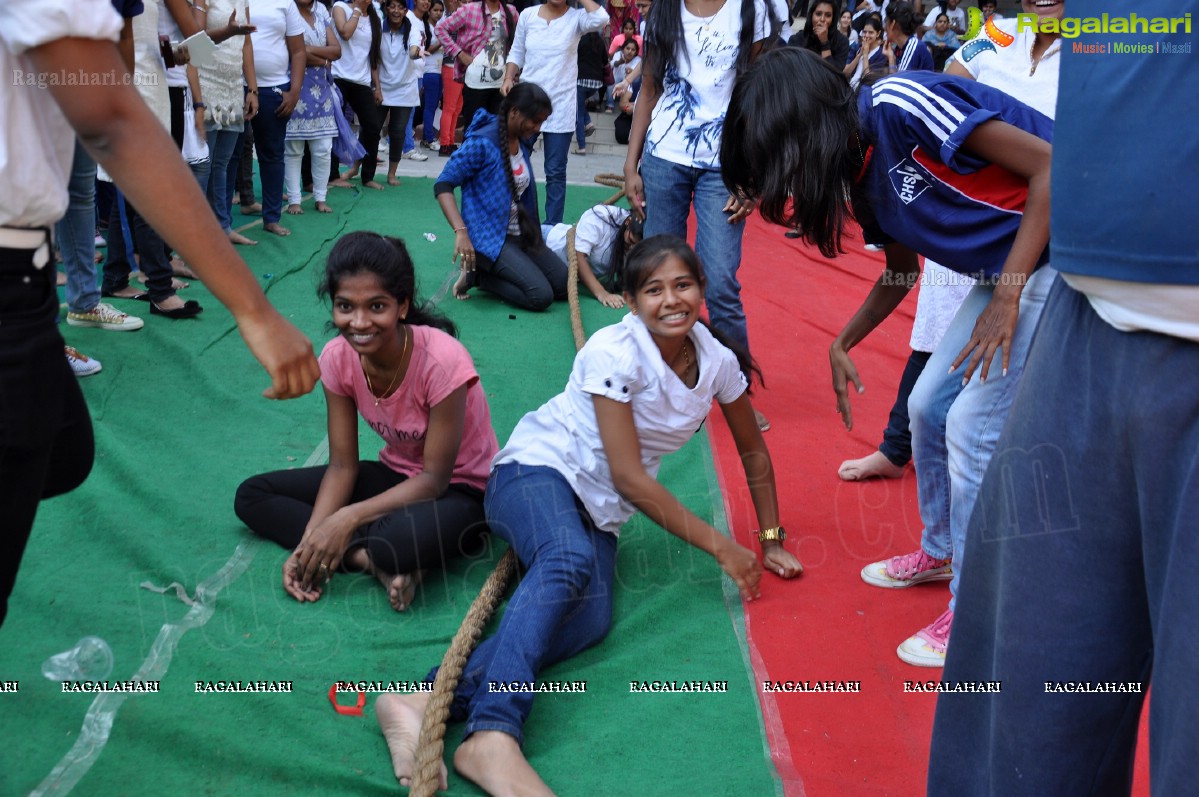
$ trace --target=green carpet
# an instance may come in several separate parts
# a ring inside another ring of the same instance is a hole
[[[338,575],[317,604],[296,604],[279,587],[285,551],[252,537],[231,511],[233,490],[249,474],[319,461],[326,427],[321,393],[281,404],[256,397],[268,382],[239,339],[228,314],[198,282],[181,295],[199,300],[207,310],[193,322],[151,317],[141,302],[115,302],[146,319],[146,327],[133,335],[63,328],[69,342],[104,362],[103,372],[82,382],[93,415],[97,446],[96,466],[83,488],[42,505],[0,639],[0,680],[20,680],[20,692],[0,694],[0,794],[27,794],[39,786],[79,741],[94,695],[66,693],[40,675],[41,661],[89,634],[105,638],[115,654],[111,680],[129,679],[149,660],[165,668],[160,693],[96,699],[96,708],[117,707],[106,746],[104,716],[90,723],[76,754],[95,763],[61,771],[60,788],[80,773],[76,794],[385,794],[397,789],[370,700],[364,718],[337,716],[326,695],[334,680],[419,680],[437,661],[504,545],[428,578],[412,610],[396,615],[375,581],[358,575]],[[763,747],[756,694],[722,596],[720,572],[713,562],[638,516],[620,539],[614,627],[605,643],[545,673],[550,680],[586,680],[587,693],[539,696],[527,727],[526,755],[561,795],[769,795],[778,792],[773,768]],[[320,348],[332,334],[313,287],[331,243],[350,229],[370,229],[406,238],[417,264],[420,294],[432,298],[449,279],[452,236],[431,197],[432,181],[406,178],[404,186],[380,193],[334,190],[329,199],[337,213],[283,217],[294,233],[285,240],[250,229],[259,246],[239,249],[276,304]],[[540,315],[515,309],[476,291],[469,301],[442,300],[481,372],[501,443],[523,413],[562,389],[574,354],[565,302]],[[664,463],[661,478],[701,516],[712,519],[707,437],[702,435]],[[728,694],[630,694],[630,680],[728,681]],[[196,694],[196,680],[293,681],[292,694]],[[181,583],[189,595],[229,564],[229,584],[191,609],[173,593],[157,594],[139,585]],[[569,188],[567,218],[608,197],[609,188]],[[583,292],[584,322],[590,331],[620,318]],[[363,425],[361,454],[373,457],[380,441]],[[452,775],[450,794],[479,794],[472,785]],[[446,739],[456,746],[461,728],[452,725]]]

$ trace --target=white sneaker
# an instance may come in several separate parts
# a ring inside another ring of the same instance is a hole
[[[90,376],[102,370],[102,366],[99,361],[88,357],[73,347],[68,345],[65,348],[65,355],[73,371],[77,377]]]
[[[440,150],[440,142],[435,140],[427,143],[423,142],[422,141],[421,146],[428,150],[436,152]]]
[[[428,161],[428,156],[421,152],[417,147],[402,155],[403,158],[409,159],[415,161]]]
[[[69,312],[67,318],[68,325],[78,327],[88,327],[105,329],[117,331],[132,331],[144,327],[144,321],[140,318],[132,316],[120,311],[106,303],[99,303],[90,311],[83,313]]]

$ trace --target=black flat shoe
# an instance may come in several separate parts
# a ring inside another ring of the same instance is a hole
[[[455,145],[448,145],[446,146],[442,146],[438,151],[438,157],[450,157],[456,149],[458,147]]]
[[[182,319],[195,317],[203,311],[203,309],[196,300],[187,300],[182,307],[171,309],[162,309],[155,303],[151,301],[151,314],[161,315],[173,319]]]

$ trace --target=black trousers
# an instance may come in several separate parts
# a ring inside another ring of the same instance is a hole
[[[68,492],[82,483],[91,469],[95,450],[90,416],[75,376],[64,356],[64,342],[56,326],[58,305],[52,257],[41,269],[33,267],[33,251],[0,249],[0,508],[0,625],[6,617],[8,602],[40,501]]]
[[[464,129],[469,129],[475,113],[481,108],[497,115],[503,98],[498,88],[494,89],[475,89],[468,86],[463,86],[463,106],[460,119],[464,120]]]
[[[360,163],[360,176],[363,184],[374,180],[377,167],[378,151],[382,121],[382,112],[376,103],[373,91],[369,87],[339,78],[334,80],[347,103],[352,107],[360,125],[359,140],[366,152]]]
[[[351,540],[350,548],[365,547],[373,565],[386,573],[403,574],[425,569],[440,569],[453,556],[475,553],[481,548],[482,534],[486,531],[481,490],[460,484],[451,484],[447,492],[435,500],[408,505],[358,529]],[[252,477],[241,484],[236,493],[235,510],[238,516],[253,532],[291,551],[299,544],[310,518],[326,466],[272,472]],[[408,478],[375,461],[362,461],[350,501],[356,503],[380,494]]]

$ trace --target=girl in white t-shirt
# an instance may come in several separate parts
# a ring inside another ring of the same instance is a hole
[[[627,250],[643,239],[643,222],[628,210],[608,205],[597,205],[584,212],[575,226],[575,243],[579,278],[599,302],[610,308],[624,308],[624,300],[620,293]],[[543,225],[543,233],[547,247],[565,262],[569,263],[567,241],[572,224]]]
[[[455,326],[416,300],[414,266],[403,241],[360,230],[343,236],[331,250],[318,292],[332,299],[332,321],[339,333],[320,353],[320,372],[327,405],[329,465],[278,471],[249,478],[237,490],[234,510],[253,532],[292,551],[283,567],[283,588],[300,603],[319,600],[329,580],[342,569],[373,574],[385,587],[392,608],[401,612],[411,605],[423,571],[479,546],[484,529],[483,490],[497,445],[485,393],[468,351],[455,339]],[[359,460],[359,416],[385,441],[377,460]]]
[[[386,0],[384,7],[386,22],[381,42],[378,80],[375,91],[381,114],[387,116],[388,146],[389,160],[387,178],[388,185],[400,185],[396,173],[403,154],[403,146],[411,115],[419,103],[420,80],[424,72],[424,63],[417,26],[421,21],[408,10],[404,0]]]
[[[726,190],[720,171],[719,153],[724,116],[735,80],[780,28],[771,3],[760,0],[658,0],[647,30],[643,55],[643,83],[634,113],[624,170],[626,190],[635,213],[645,215],[646,235],[671,234],[685,239],[692,205],[697,217],[696,249],[708,275],[706,301],[712,325],[748,352],[748,334],[737,275],[741,259],[742,220],[752,211],[752,204],[742,204]],[[766,419],[759,415],[759,424],[768,429]]]
[[[468,660],[450,710],[451,719],[466,722],[466,739],[453,756],[456,769],[491,794],[550,793],[521,751],[524,720],[532,707],[533,693],[489,691],[488,683],[534,683],[541,670],[602,642],[611,625],[617,538],[623,525],[638,509],[673,535],[713,556],[748,601],[758,597],[763,568],[785,579],[800,575],[803,567],[782,545],[772,465],[749,401],[747,373],[756,369],[748,355],[728,349],[702,322],[704,278],[697,256],[681,238],[661,236],[641,242],[629,253],[623,294],[631,312],[618,324],[599,330],[577,355],[565,390],[519,421],[506,446],[494,459],[484,504],[490,530],[507,541],[519,558],[524,572],[495,635],[483,641]],[[720,404],[744,464],[748,489],[761,527],[762,561],[691,511],[655,477],[662,457],[679,449],[701,429],[715,398]],[[428,694],[384,695],[375,705],[401,786],[411,777],[414,749]]]

